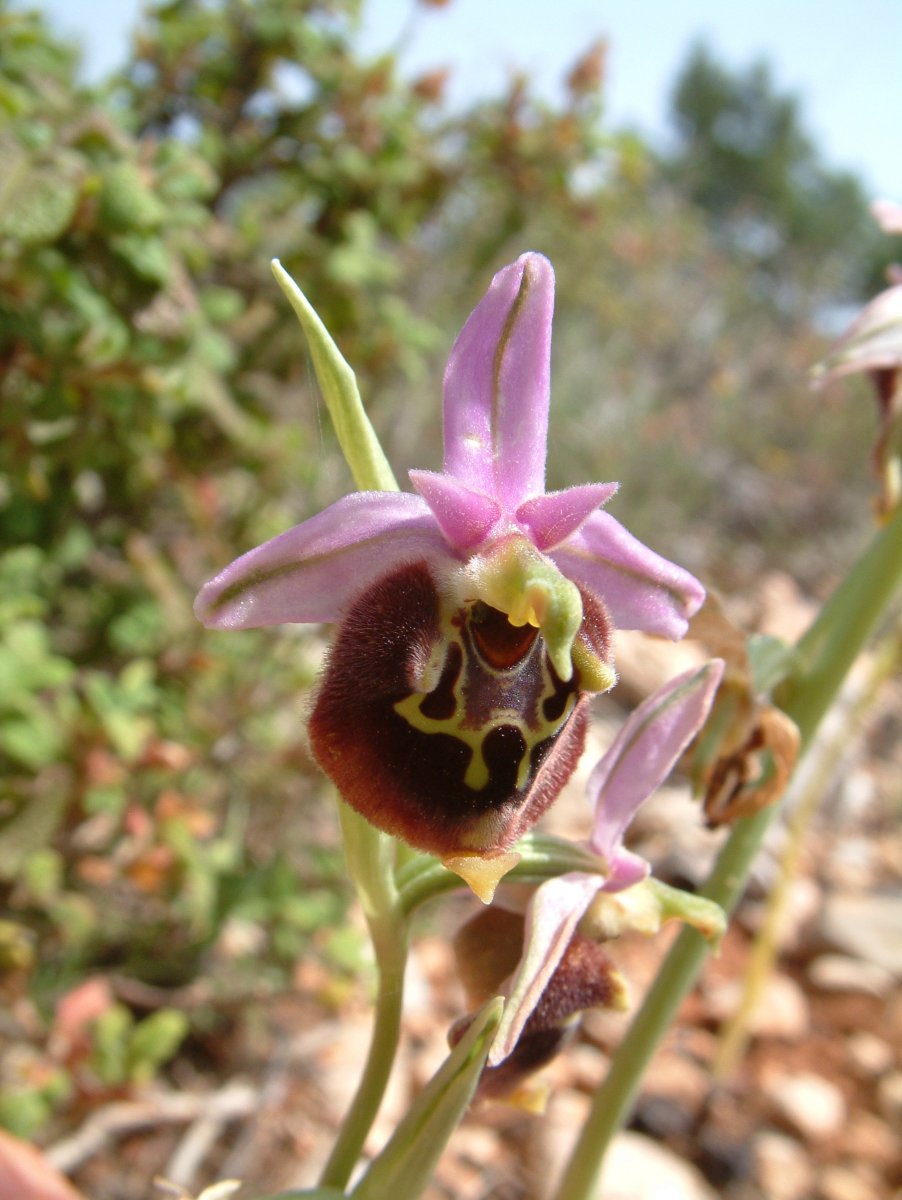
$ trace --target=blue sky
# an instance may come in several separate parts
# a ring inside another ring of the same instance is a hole
[[[600,35],[609,41],[607,100],[610,125],[634,125],[655,139],[664,137],[669,89],[692,41],[702,36],[729,65],[742,66],[763,55],[772,63],[779,86],[800,96],[806,125],[832,166],[857,169],[870,191],[902,201],[902,0],[764,0],[733,4],[725,0],[572,0],[452,0],[443,8],[429,8],[409,0],[368,0],[362,38],[365,46],[374,50],[401,43],[403,63],[412,74],[441,64],[453,68],[452,99],[496,90],[513,67],[526,69],[545,93],[553,95],[570,63]],[[118,64],[142,4],[137,0],[38,0],[58,29],[74,36],[84,45],[88,70],[95,75]]]

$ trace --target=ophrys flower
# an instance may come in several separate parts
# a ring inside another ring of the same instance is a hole
[[[601,508],[618,485],[598,482],[546,494],[545,473],[554,279],[551,265],[539,254],[526,254],[498,274],[454,343],[444,380],[444,471],[411,471],[415,493],[356,492],[238,559],[202,589],[195,608],[206,625],[234,629],[290,622],[337,622],[339,626],[308,727],[314,754],[346,801],[377,826],[439,856],[468,879],[488,857],[496,878],[511,846],[553,801],[576,764],[585,738],[587,695],[609,689],[615,681],[610,641],[612,625],[680,637],[704,594],[695,578],[638,542]]]

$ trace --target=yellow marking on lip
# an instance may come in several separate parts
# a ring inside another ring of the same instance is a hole
[[[442,859],[443,865],[449,870],[459,875],[483,903],[487,905],[491,903],[498,884],[503,876],[519,863],[521,855],[514,851],[505,851],[490,857],[484,857],[477,852],[448,856]]]
[[[556,694],[556,687],[545,660],[541,664],[544,685],[536,703],[536,710],[540,715],[538,729],[531,729],[517,710],[504,708],[496,710],[491,720],[477,729],[467,725],[467,714],[464,692],[467,679],[467,650],[458,632],[451,626],[454,633],[447,638],[447,643],[456,642],[461,648],[464,663],[453,688],[455,707],[452,717],[432,718],[421,711],[427,695],[417,690],[394,704],[394,710],[412,727],[426,734],[445,734],[455,738],[469,749],[471,756],[463,779],[464,785],[476,792],[482,791],[490,782],[491,774],[483,752],[485,740],[494,729],[509,725],[520,732],[526,748],[517,763],[516,790],[522,790],[528,782],[533,751],[543,741],[556,735],[567,721],[576,704],[576,693],[568,694],[562,713],[556,720],[547,720],[542,716],[544,703]]]

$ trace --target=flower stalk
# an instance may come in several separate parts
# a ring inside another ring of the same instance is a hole
[[[404,978],[408,948],[407,924],[399,905],[394,879],[396,843],[336,796],[349,872],[355,884],[374,947],[377,976],[377,994],[372,1037],[365,1067],[356,1093],[320,1178],[321,1187],[346,1188],[381,1102],[396,1055],[400,1032]],[[276,279],[297,316],[307,340],[317,378],[345,458],[358,488],[376,491],[398,491],[398,485],[361,402],[355,375],[313,308],[277,259],[271,264]]]
[[[854,662],[902,585],[902,509],[878,532],[860,560],[854,565],[798,644],[792,674],[781,689],[780,705],[799,727],[803,747],[807,747]],[[606,1080],[597,1093],[554,1200],[588,1200],[595,1195],[606,1150],[628,1115],[648,1064],[697,977],[707,953],[707,942],[692,928],[682,930],[614,1056]],[[764,837],[779,808],[775,805],[737,822],[701,894],[730,912],[738,901]]]

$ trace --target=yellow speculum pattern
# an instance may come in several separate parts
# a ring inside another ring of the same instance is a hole
[[[413,727],[426,734],[442,733],[453,737],[468,747],[471,755],[464,777],[464,784],[474,791],[482,791],[490,782],[490,771],[483,752],[484,741],[496,728],[511,727],[519,731],[526,746],[517,766],[516,787],[519,791],[528,784],[533,751],[540,743],[553,736],[561,729],[572,712],[576,702],[576,692],[568,695],[561,714],[552,721],[543,717],[543,703],[556,695],[557,687],[551,674],[543,643],[539,642],[531,652],[541,655],[540,666],[543,682],[541,693],[533,703],[537,717],[535,727],[531,727],[516,709],[503,707],[493,710],[492,716],[477,726],[467,714],[466,698],[469,658],[468,649],[458,631],[452,627],[449,631],[448,643],[457,642],[462,650],[463,664],[452,690],[454,701],[453,715],[441,718],[427,716],[420,710],[429,693],[415,692],[395,704],[393,709]],[[488,673],[502,678],[518,668],[495,669],[483,661],[480,668]]]

